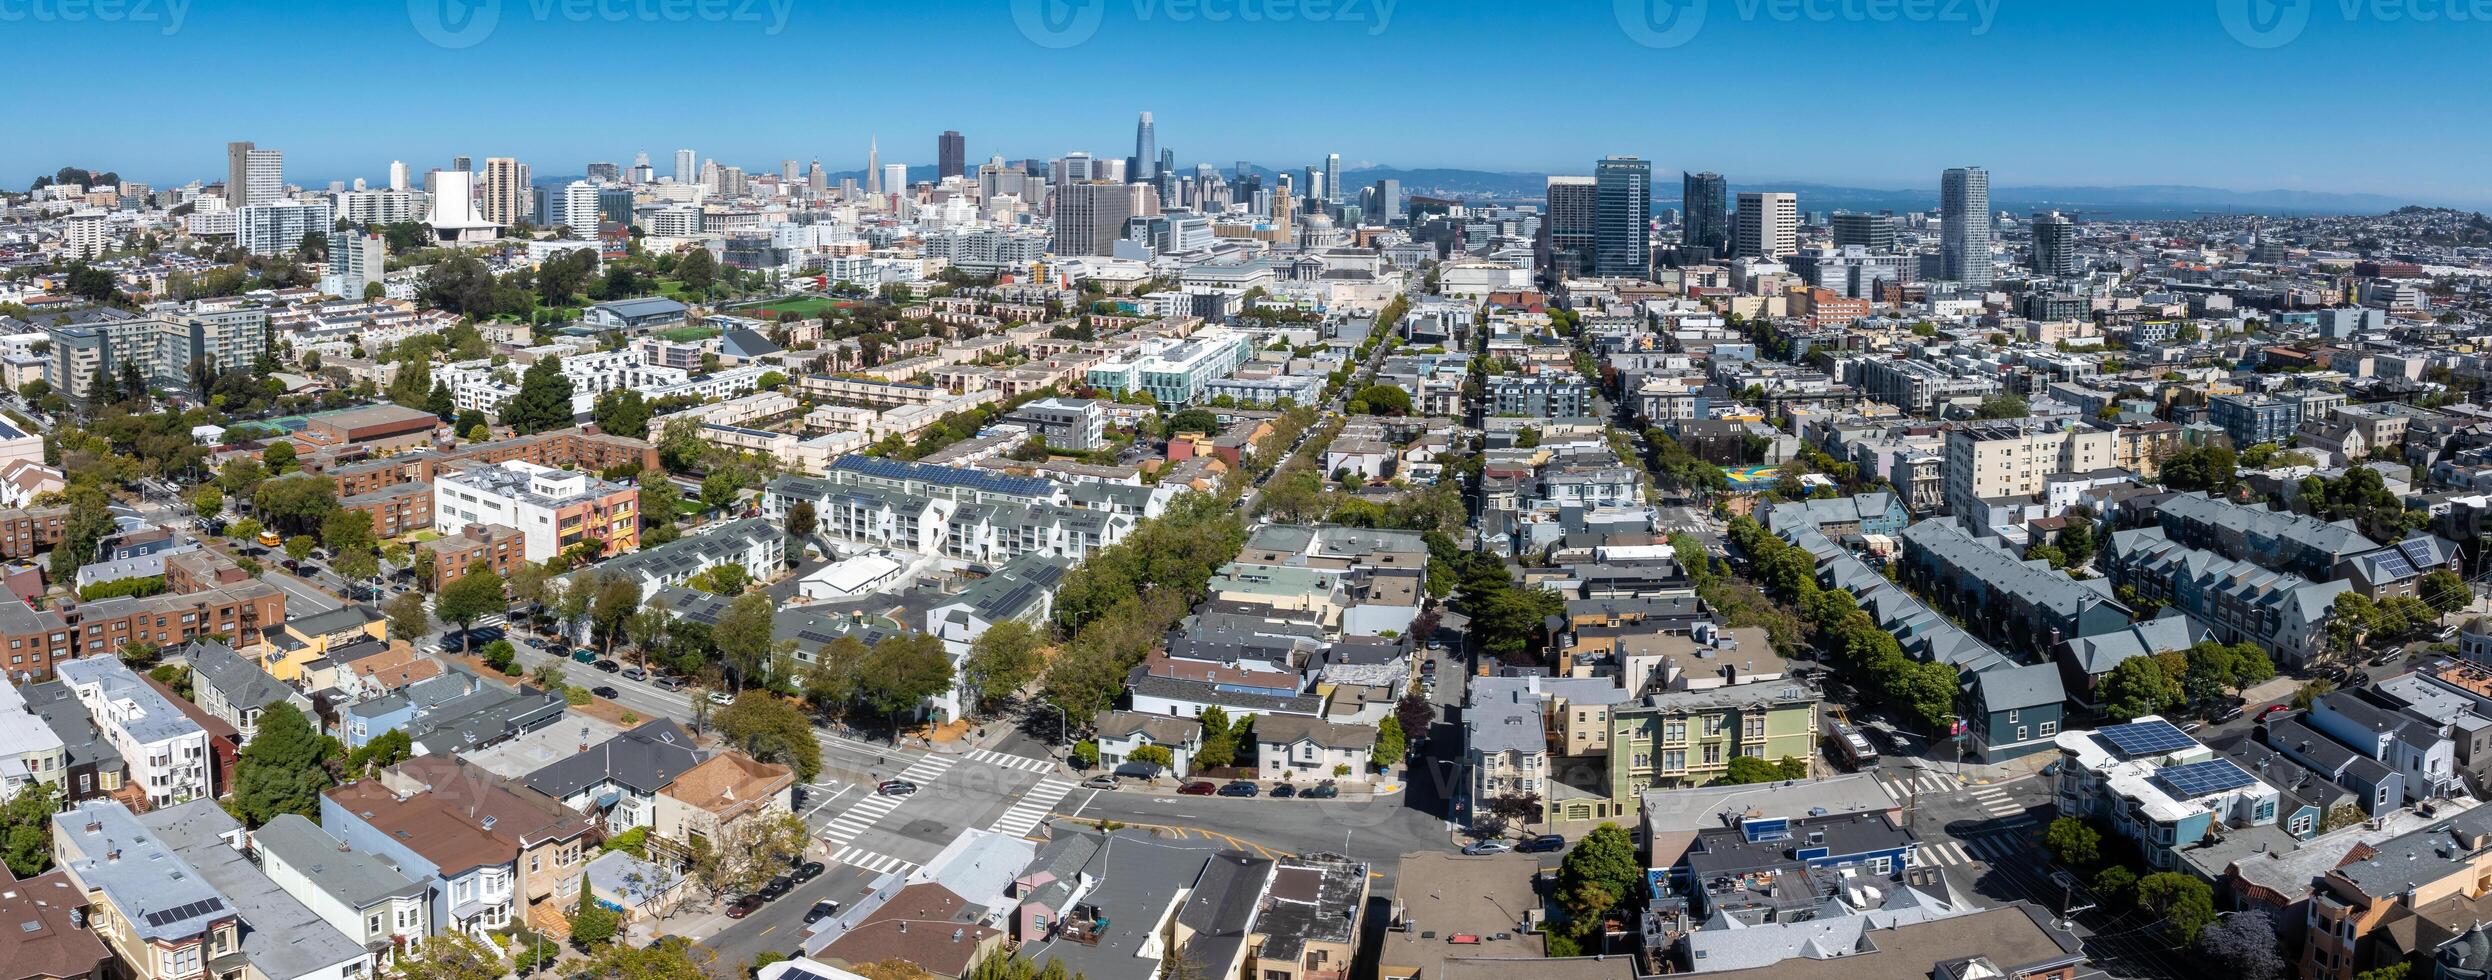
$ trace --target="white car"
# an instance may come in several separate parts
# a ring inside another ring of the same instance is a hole
[[[1513,844],[1504,840],[1491,839],[1478,841],[1465,845],[1462,849],[1462,853],[1469,855],[1489,855],[1509,852],[1513,850]]]

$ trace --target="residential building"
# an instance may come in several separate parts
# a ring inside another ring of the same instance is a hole
[[[1192,772],[1192,756],[1201,746],[1202,725],[1195,719],[1111,709],[1099,715],[1093,723],[1100,757],[1100,768],[1110,773],[1151,778],[1164,775],[1183,780]],[[1156,746],[1168,750],[1172,761],[1164,768],[1133,760],[1134,751],[1146,746]]]
[[[685,771],[661,789],[656,799],[652,837],[660,846],[680,848],[689,855],[704,843],[714,848],[733,848],[756,837],[765,821],[792,815],[794,788],[798,781],[791,767],[757,761],[737,751],[719,753]]]
[[[2075,243],[2075,220],[2057,211],[2034,214],[2032,221],[2032,262],[2034,271],[2043,276],[2056,277],[2075,276],[2082,270]]]
[[[284,199],[283,152],[275,149],[259,149],[250,141],[235,141],[228,144],[228,170],[224,187],[224,197],[228,210],[237,210],[250,205],[276,202]]]
[[[375,855],[348,848],[306,817],[284,813],[248,835],[249,853],[269,880],[331,928],[367,952],[365,975],[381,977],[399,950],[430,935],[427,890]]]
[[[1683,685],[1642,695],[1611,707],[1605,738],[1611,800],[1631,807],[1646,789],[1696,787],[1721,778],[1731,759],[1743,756],[1773,762],[1814,757],[1818,740],[1816,713],[1821,694],[1806,684],[1783,678],[1713,686]],[[1570,705],[1566,710],[1580,712],[1586,709]]]
[[[2062,759],[2052,787],[2059,814],[2100,821],[2120,836],[2135,841],[2153,870],[2180,870],[2182,851],[2229,829],[2273,825],[2278,819],[2279,791],[2217,754],[2160,717],[2148,714],[2131,722],[2090,730],[2063,731],[2054,739]]]
[[[182,647],[181,656],[190,666],[194,700],[203,711],[233,726],[245,743],[255,735],[263,712],[283,703],[310,717],[313,712],[312,701],[277,679],[258,664],[236,653],[228,644],[214,640],[199,640]]]
[[[150,807],[164,807],[213,796],[214,777],[206,730],[177,709],[168,697],[133,673],[117,655],[83,658],[58,664],[55,670],[85,708],[97,731],[127,765],[127,782],[141,791]]]
[[[1310,784],[1333,778],[1364,781],[1378,734],[1375,726],[1339,724],[1321,719],[1288,715],[1257,717],[1253,732],[1257,745],[1258,775],[1259,779],[1295,781]]]
[[[115,975],[116,960],[90,924],[97,914],[90,900],[66,870],[59,869],[12,882],[0,895],[0,920],[19,924],[16,929],[0,933],[0,980],[104,980]]]
[[[1958,618],[1973,632],[2011,649],[2047,650],[2061,641],[2124,629],[2132,622],[2131,611],[2111,597],[2107,588],[2075,580],[2040,563],[2029,563],[1994,540],[1973,537],[1953,518],[1923,521],[1908,528],[1902,536],[1903,552],[1896,566],[1904,583],[1931,598],[1939,610]]]
[[[660,718],[652,720],[526,775],[525,785],[576,810],[602,816],[608,834],[619,834],[634,828],[656,825],[659,793],[678,777],[702,763],[706,756],[692,735],[675,721]]]
[[[1985,501],[2030,501],[2042,496],[2048,478],[2060,474],[2087,473],[2111,467],[2116,439],[2112,432],[2077,424],[1980,423],[1948,427],[1942,467],[1950,512],[1970,522]]]
[[[1732,239],[1726,181],[1722,175],[1710,172],[1691,174],[1683,173],[1682,210],[1682,246],[1707,249],[1706,260],[1729,256]]]
[[[520,531],[527,561],[542,562],[584,544],[592,548],[595,557],[612,557],[637,550],[639,537],[638,489],[588,475],[525,462],[513,461],[439,473],[434,479],[434,529],[444,535],[462,533],[469,525],[496,525]]]
[[[138,815],[150,839],[144,846],[160,846],[170,851],[170,859],[185,863],[239,917],[235,949],[225,956],[214,955],[215,935],[209,936],[207,966],[210,974],[295,980],[348,980],[367,976],[373,953],[327,922],[273,881],[248,854],[248,835],[240,823],[213,800],[199,800]],[[162,908],[161,900],[142,899],[142,908]]]
[[[236,246],[253,255],[264,256],[295,255],[308,235],[330,233],[336,221],[333,203],[323,199],[312,201],[283,200],[266,204],[256,204],[233,210]]]
[[[732,564],[742,567],[752,582],[775,581],[787,565],[786,538],[774,519],[750,518],[719,525],[678,539],[606,561],[595,568],[598,574],[621,577],[641,584],[644,599],[662,588],[683,586],[695,575],[717,565]]]
[[[431,755],[418,757],[371,778],[329,789],[321,795],[321,828],[352,848],[373,853],[428,890],[431,931],[458,929],[476,935],[508,926],[529,905],[548,900],[563,909],[576,904],[597,823],[539,792],[511,785],[454,757]]]
[[[431,589],[437,593],[450,583],[474,571],[485,570],[506,577],[527,560],[525,535],[515,528],[489,524],[468,524],[455,533],[417,543],[415,548],[433,555]]]
[[[2220,642],[2252,642],[2264,647],[2282,668],[2297,668],[2319,653],[2325,641],[2325,626],[2336,596],[2353,588],[2344,580],[2319,582],[2174,542],[2160,527],[2113,532],[2097,562],[2113,585],[2130,587],[2147,599],[2169,603],[2211,628]]]
[[[1556,275],[1567,278],[1589,274],[1593,267],[1598,229],[1598,189],[1594,177],[1551,175],[1546,178],[1545,211],[1541,227],[1542,262]]]
[[[2483,909],[2492,892],[2492,807],[2477,806],[2418,830],[2348,853],[2343,861],[2320,872],[2308,902],[2307,927],[2295,959],[2298,976],[2336,980],[2348,980],[2362,972],[2401,963],[2434,952],[2441,943],[2469,932],[2483,920]]]
[[[0,677],[0,802],[5,802],[37,782],[62,789],[66,798],[69,757],[66,742],[29,703],[19,687]]]
[[[135,980],[189,980],[209,975],[208,963],[239,954],[245,925],[239,908],[125,807],[114,801],[90,800],[52,816],[52,858],[81,890],[89,911],[86,924],[118,958],[117,968]]]

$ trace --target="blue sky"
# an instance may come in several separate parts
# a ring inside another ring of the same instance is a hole
[[[885,162],[932,163],[936,132],[962,130],[972,158],[1128,153],[1135,112],[1149,108],[1179,161],[1300,166],[1337,151],[1349,163],[1583,173],[1603,153],[1644,155],[1661,171],[1715,169],[1738,181],[1791,180],[1883,187],[1931,186],[1944,166],[1983,164],[2000,185],[2194,184],[2228,188],[2377,192],[2433,202],[2492,204],[2481,161],[2492,158],[2481,53],[2492,48],[2492,22],[2449,19],[2491,5],[2474,0],[1705,0],[914,0],[368,0],[332,5],[140,0],[119,19],[66,19],[58,0],[11,0],[0,7],[18,105],[0,149],[0,187],[72,164],[162,183],[221,176],[224,140],[241,138],[287,150],[290,179],[383,178],[392,158],[426,169],[456,156],[516,155],[547,176],[646,151],[663,172],[677,147],[757,170],[789,157],[860,169],[869,135],[880,134]],[[1702,27],[1689,35],[1666,32],[1702,5]]]

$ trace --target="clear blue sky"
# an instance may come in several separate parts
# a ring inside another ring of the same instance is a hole
[[[138,0],[146,22],[61,21],[45,0],[0,13],[20,102],[0,151],[0,187],[75,164],[160,183],[221,177],[228,138],[286,150],[289,179],[384,178],[390,159],[438,167],[454,155],[516,155],[547,176],[646,151],[663,173],[678,146],[755,170],[818,157],[834,170],[862,168],[868,135],[880,134],[884,162],[931,164],[938,131],[962,130],[972,158],[1129,153],[1134,114],[1148,108],[1180,161],[1302,166],[1338,151],[1347,163],[1586,173],[1600,154],[1641,154],[1661,170],[1716,169],[1738,181],[1795,180],[1879,187],[1930,186],[1946,165],[1983,164],[2001,185],[2195,184],[2226,188],[2378,192],[2432,202],[2492,204],[2482,161],[2492,158],[2482,51],[2492,50],[2492,23],[2446,20],[2465,0],[2370,0],[2349,19],[2344,0],[1219,0],[365,0],[343,4]],[[2288,44],[2253,48],[2224,27],[2223,7],[2302,11],[2307,24]],[[1625,27],[1687,23],[1641,15],[1704,4],[1703,28],[1679,46],[1642,46]],[[1088,40],[1050,48],[1017,26],[1016,6],[1029,23],[1067,25]],[[490,18],[479,40],[454,33]]]

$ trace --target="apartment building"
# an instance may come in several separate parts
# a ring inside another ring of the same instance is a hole
[[[1952,426],[1947,430],[1942,465],[1947,503],[1952,513],[1963,518],[1981,511],[1981,502],[2003,500],[2024,501],[2041,497],[2048,478],[2057,474],[2087,473],[2113,466],[2115,434],[2082,425],[2037,425],[2006,423]]]
[[[714,566],[731,564],[741,566],[753,582],[774,581],[787,566],[786,537],[775,519],[751,518],[735,521],[605,562],[595,567],[600,575],[622,577],[640,583],[644,600],[661,589],[684,586],[693,576]]]
[[[431,891],[430,928],[436,933],[458,928],[479,936],[509,925],[531,905],[549,901],[564,909],[577,903],[597,822],[534,790],[515,785],[453,757],[428,754],[382,772],[379,776],[326,790],[321,803],[321,828],[352,848],[376,854]]]
[[[145,682],[117,657],[97,657],[66,662],[57,666],[61,679],[75,695],[103,738],[127,764],[127,782],[143,791],[150,806],[163,807],[212,796],[215,783],[208,733],[155,687]]]
[[[269,583],[248,579],[195,592],[109,598],[85,603],[64,602],[40,611],[12,598],[0,597],[0,640],[4,640],[8,674],[43,677],[72,657],[116,656],[128,643],[146,643],[167,649],[213,633],[246,640],[285,620],[285,593]]]
[[[469,524],[456,533],[418,543],[416,549],[432,554],[433,559],[431,589],[436,592],[450,583],[477,569],[488,569],[505,578],[527,559],[525,535],[513,528],[486,524]]]
[[[1956,519],[1927,520],[1907,528],[1902,536],[1903,553],[1897,566],[1903,581],[1931,598],[1945,612],[1960,618],[1970,630],[2011,649],[2046,651],[2058,642],[2125,629],[2133,621],[2131,611],[2104,592],[2049,568],[2037,568],[1992,539],[1973,537]]]
[[[1663,690],[1613,707],[1607,736],[1610,797],[1619,804],[1633,807],[1645,789],[1697,787],[1722,777],[1732,758],[1745,756],[1769,761],[1811,758],[1817,745],[1816,708],[1822,696],[1810,686],[1784,678],[1710,687]]]
[[[65,506],[42,508],[22,508],[0,509],[0,558],[15,559],[30,558],[57,545],[64,535],[69,511]]]
[[[368,954],[363,968],[367,976],[382,977],[399,950],[430,935],[426,889],[377,856],[349,848],[308,819],[295,814],[282,814],[249,835],[248,848],[269,881]]]
[[[2126,723],[2090,730],[2062,731],[2054,740],[2062,761],[2053,786],[2058,813],[2101,821],[2120,836],[2136,841],[2152,869],[2182,869],[2181,851],[2228,830],[2276,823],[2281,793],[2156,715],[2147,715]]]
[[[493,464],[516,461],[557,468],[569,467],[593,473],[627,468],[653,472],[662,468],[655,446],[647,440],[588,432],[575,427],[465,446],[442,454],[445,459],[460,459]]]
[[[1854,358],[1843,361],[1844,382],[1860,389],[1868,397],[1918,417],[1938,417],[1950,406],[1975,404],[1985,398],[1998,394],[2002,389],[1997,379],[1962,374],[1931,361],[1884,358]]]
[[[116,801],[91,800],[52,816],[52,857],[84,892],[89,907],[88,926],[118,958],[118,967],[134,980],[191,980],[209,975],[209,962],[239,953],[244,925],[239,908],[141,823],[137,815]]]
[[[446,535],[463,532],[468,525],[497,525],[521,532],[526,560],[540,562],[584,543],[593,546],[598,557],[611,557],[636,550],[639,539],[638,489],[596,478],[587,474],[517,461],[454,470],[437,475],[433,487],[434,530]]]
[[[2417,830],[2359,850],[2320,875],[2310,897],[2302,945],[2297,952],[2298,976],[2323,980],[2347,980],[2364,971],[2401,964],[2436,951],[2426,942],[2465,934],[2481,921],[2480,907],[2492,893],[2492,807],[2477,806]]]
[[[66,743],[29,704],[16,686],[0,678],[0,801],[11,799],[31,784],[40,783],[63,788],[69,766]]]
[[[1205,399],[1201,393],[1210,382],[1232,375],[1253,357],[1253,347],[1245,334],[1215,329],[1176,341],[1160,340],[1148,341],[1139,349],[1090,366],[1086,374],[1089,385],[1121,395],[1136,391],[1148,392],[1160,406],[1182,407]]]

